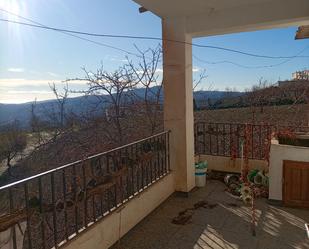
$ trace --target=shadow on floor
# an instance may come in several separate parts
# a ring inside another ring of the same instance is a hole
[[[252,236],[252,212],[251,207],[246,206],[241,202],[233,198],[225,193],[225,185],[217,181],[208,181],[206,188],[201,188],[196,191],[188,198],[172,196],[155,210],[121,239],[120,243],[115,244],[111,249],[205,249],[203,248],[215,249],[309,249],[309,239],[306,238],[304,223],[309,221],[309,210],[304,210],[270,206],[265,199],[258,199],[256,203],[256,209],[255,214],[257,225],[255,228],[256,236]],[[176,225],[171,222],[180,212],[188,208],[192,208],[194,204],[201,200],[218,205],[212,209],[200,207],[192,211],[192,217],[189,223],[184,225]]]

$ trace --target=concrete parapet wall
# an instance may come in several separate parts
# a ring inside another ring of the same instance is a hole
[[[204,155],[200,155],[200,160],[207,160],[208,164],[208,169],[212,170],[228,172],[240,173],[241,171],[241,160],[242,159],[238,158],[234,160],[229,157],[222,156]],[[249,169],[253,169],[266,170],[268,169],[267,165],[267,161],[263,160],[261,160],[249,159]],[[196,156],[195,159],[196,161],[199,160],[199,156]]]
[[[104,249],[108,248],[118,241],[118,239],[124,235],[157,207],[174,192],[174,177],[173,173],[170,173],[154,184],[146,189],[137,196],[129,201],[117,210],[112,213],[97,223],[90,227],[81,234],[65,245],[64,248],[69,249]]]

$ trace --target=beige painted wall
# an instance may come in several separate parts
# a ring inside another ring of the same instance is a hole
[[[200,155],[200,160],[207,160],[208,164],[208,169],[227,172],[231,172],[240,173],[241,171],[241,159],[237,158],[236,160],[233,160],[229,157],[220,156],[206,155]],[[249,162],[249,169],[254,169],[265,170],[268,168],[267,165],[267,161],[261,160],[254,160],[250,159]],[[196,161],[199,160],[198,156],[196,156],[195,159]]]
[[[174,192],[174,175],[171,173],[152,186],[145,190],[138,196],[126,203],[118,212],[116,211],[105,218],[101,221],[91,227],[85,232],[68,243],[64,248],[69,249],[106,249],[113,245],[118,239],[124,235],[140,221],[157,207]],[[119,224],[120,226],[120,235],[119,232]]]
[[[269,180],[269,199],[274,200],[282,200],[282,194],[283,172],[283,160],[289,160],[296,161],[309,162],[309,148],[303,147],[284,145],[278,144],[277,140],[273,140],[271,145],[270,154]]]

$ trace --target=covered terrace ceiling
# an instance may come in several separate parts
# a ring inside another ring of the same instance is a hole
[[[186,32],[194,37],[230,33],[236,32],[292,26],[309,25],[309,0],[133,0],[138,4],[160,17],[164,19],[177,18],[184,18],[186,25]]]

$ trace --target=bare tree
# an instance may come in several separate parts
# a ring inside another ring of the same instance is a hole
[[[257,85],[253,85],[251,89],[247,89],[246,92],[246,97],[247,103],[251,111],[252,116],[251,121],[253,124],[257,121],[256,119],[257,112],[264,113],[264,107],[270,104],[271,104],[272,99],[275,95],[274,88],[273,89],[274,86],[267,81],[262,78],[260,78],[258,83]]]
[[[84,91],[80,91],[77,93],[83,93],[87,96],[94,96],[98,99],[97,108],[102,111],[95,114],[104,116],[104,120],[107,125],[106,129],[106,134],[108,134],[109,139],[118,143],[122,144],[125,138],[123,138],[127,123],[122,121],[126,111],[126,107],[129,100],[127,93],[134,88],[137,83],[133,73],[128,66],[125,65],[120,67],[113,72],[109,72],[104,69],[103,65],[95,72],[89,71],[83,68],[86,77],[82,78],[71,79],[67,81],[77,81],[75,80],[86,82],[88,89]]]
[[[44,143],[44,139],[43,134],[42,134],[44,130],[44,126],[43,122],[40,118],[37,112],[37,103],[36,98],[32,104],[31,102],[31,107],[30,120],[29,124],[31,129],[32,134],[36,141],[34,142],[39,145],[43,143]]]
[[[68,99],[69,91],[68,83],[66,82],[65,86],[63,88],[63,92],[60,92],[57,88],[55,83],[49,84],[50,88],[54,94],[56,98],[57,102],[58,110],[58,119],[56,119],[58,122],[58,126],[59,124],[60,128],[63,128],[65,123],[65,105]]]
[[[11,176],[12,174],[11,170],[12,166],[12,160],[17,157],[17,155],[23,151],[26,147],[27,143],[27,138],[25,133],[21,130],[17,121],[3,128],[0,134],[0,157],[1,161],[6,159],[6,165],[8,168],[8,172]]]
[[[152,135],[159,127],[162,120],[159,117],[160,113],[162,113],[161,109],[162,95],[162,70],[158,68],[159,64],[161,60],[162,50],[160,44],[154,49],[148,49],[144,52],[136,47],[136,48],[140,55],[140,60],[137,65],[131,60],[127,58],[128,62],[128,66],[133,73],[137,83],[133,86],[138,86],[143,88],[143,93],[141,96],[138,91],[132,91],[134,105],[130,107],[135,107],[134,110],[136,112],[146,116],[146,121],[150,131]]]
[[[193,91],[197,91],[197,87],[203,82],[203,80],[207,78],[206,71],[206,69],[204,69],[200,72],[199,76],[194,78],[193,81]],[[211,87],[211,85],[209,88],[210,91]],[[205,89],[200,89],[203,90]]]

